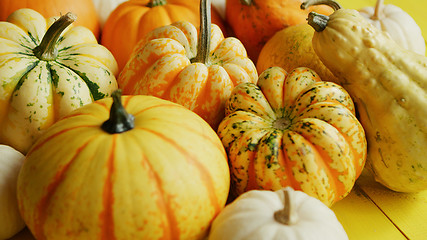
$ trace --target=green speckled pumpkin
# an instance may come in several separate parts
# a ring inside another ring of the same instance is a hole
[[[340,86],[334,83],[321,81],[317,74],[309,68],[297,68],[288,73],[280,67],[273,67],[264,71],[259,77],[257,85],[252,83],[239,84],[233,91],[226,105],[226,116],[220,124],[218,129],[218,133],[227,151],[231,170],[232,192],[235,196],[252,189],[278,190],[286,186],[290,186],[320,200],[328,206],[343,198],[349,193],[362,170],[366,159],[367,146],[364,130],[355,116],[354,104],[347,92]]]
[[[73,110],[93,101],[109,96],[117,87],[116,76],[118,72],[117,64],[111,53],[104,47],[98,44],[96,38],[89,29],[81,26],[69,26],[75,19],[74,14],[66,14],[53,23],[54,18],[46,19],[36,11],[29,9],[20,9],[11,14],[6,21],[0,22],[0,122],[1,126],[0,135],[0,143],[9,145],[25,154],[40,134],[53,123]]]

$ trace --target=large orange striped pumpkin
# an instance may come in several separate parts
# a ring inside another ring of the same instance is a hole
[[[229,185],[229,172],[225,151],[216,133],[199,116],[180,105],[151,96],[119,96],[116,91],[111,98],[106,98],[82,107],[56,123],[43,134],[30,150],[19,174],[17,191],[20,212],[28,227],[37,240],[50,239],[114,239],[119,240],[142,239],[202,239],[206,236],[210,223],[224,206],[228,195]]]
[[[199,36],[196,27],[191,23],[184,21],[174,23],[154,30],[138,43],[130,59],[125,67],[121,72],[117,80],[124,93],[133,95],[138,94],[152,95],[178,103],[195,112],[205,120],[215,129],[224,116],[225,102],[235,85],[245,82],[256,82],[258,75],[255,65],[247,56],[246,50],[238,39],[231,37],[225,38],[218,26],[210,23],[209,10],[210,6],[206,0],[202,0],[202,23]]]
[[[237,86],[233,91],[226,107],[226,116],[219,126],[218,133],[228,153],[232,179],[232,191],[235,196],[252,189],[278,190],[286,186],[290,186],[320,200],[328,206],[345,197],[353,187],[364,166],[367,150],[364,129],[355,116],[353,101],[345,90],[337,84],[330,82],[323,82],[313,70],[304,67],[295,69],[289,73],[278,67],[273,67],[263,71],[258,80],[258,85],[251,83],[244,83]]]

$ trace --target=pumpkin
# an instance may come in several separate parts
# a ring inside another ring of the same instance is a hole
[[[322,81],[314,71],[308,68],[300,67],[288,72],[279,67],[271,67],[260,74],[257,85],[253,83],[242,83],[234,88],[226,106],[226,116],[220,124],[217,132],[220,137],[228,155],[231,174],[232,188],[232,196],[236,196],[253,189],[276,190],[289,186],[297,190],[301,190],[309,195],[317,198],[329,206],[347,196],[364,167],[366,156],[366,141],[363,128],[355,116],[353,101],[345,90],[335,83]]]
[[[7,145],[0,144],[0,217],[0,239],[9,239],[24,228],[25,224],[19,212],[16,194],[17,180],[19,171],[24,161],[25,157],[23,154]]]
[[[257,61],[259,53],[266,42],[278,31],[290,26],[306,22],[305,20],[309,11],[315,10],[321,13],[328,14],[333,11],[328,7],[321,6],[307,10],[301,10],[300,7],[302,0],[226,0],[226,20],[235,34],[236,37],[241,40],[248,52],[249,57],[255,62]]]
[[[390,189],[401,192],[415,192],[427,190],[427,160],[426,156],[427,135],[427,57],[405,49],[394,41],[389,35],[375,27],[354,9],[337,8],[335,12],[329,16],[314,13],[310,13],[308,22],[316,31],[313,37],[313,48],[321,60],[342,83],[354,100],[358,109],[360,121],[365,129],[368,141],[368,151],[367,165],[377,180]],[[316,4],[316,1],[307,1],[307,5]],[[332,1],[323,1],[323,3],[332,4]]]
[[[376,7],[366,7],[359,10],[360,14],[376,27],[386,32],[399,44],[406,49],[413,51],[422,55],[425,55],[426,45],[420,28],[411,16],[396,5],[388,4],[383,5],[383,0],[377,0]]]
[[[229,173],[226,154],[219,138],[206,122],[194,113],[180,105],[151,96],[120,96],[119,89],[112,96],[81,107],[59,121],[46,131],[33,146],[28,154],[19,174],[17,192],[19,207],[22,216],[36,239],[115,239],[119,240],[138,239],[203,239],[207,234],[211,222],[224,206],[228,195],[229,185]]]
[[[7,21],[0,22],[0,123],[2,127],[0,131],[0,143],[8,145],[25,154],[28,149],[41,133],[54,122],[71,111],[83,105],[107,96],[117,88],[116,75],[118,70],[116,61],[110,52],[104,47],[98,44],[96,38],[89,29],[81,26],[68,26],[74,21],[75,17],[72,13],[66,14],[54,22],[54,18],[46,19],[36,11],[29,9],[20,9],[11,14]]]
[[[156,28],[169,25],[177,21],[187,21],[196,26],[199,26],[199,0],[130,0],[122,3],[110,14],[102,30],[102,34],[101,43],[111,51],[117,60],[120,71],[125,66],[136,44],[148,33]],[[224,30],[223,21],[217,12],[213,9],[212,14],[212,21]]]
[[[145,39],[139,42],[129,61],[118,77],[118,82],[124,93],[133,95],[138,94],[151,95],[178,103],[197,113],[215,129],[224,116],[225,102],[235,85],[244,82],[257,82],[257,73],[254,63],[248,58],[244,47],[239,40],[233,37],[224,38],[219,26],[210,23],[209,10],[210,6],[206,0],[202,0],[201,28],[198,40],[196,27],[188,22],[179,22],[156,29],[148,34]]]
[[[340,82],[321,61],[315,52],[312,46],[312,38],[314,33],[314,29],[306,23],[302,23],[285,28],[275,33],[267,42],[263,47],[259,55],[256,65],[257,71],[261,73],[270,67],[277,66],[282,68],[287,71],[291,71],[296,68],[302,66],[307,67],[315,71],[323,81]]]
[[[72,12],[74,14],[78,16],[78,20],[74,24],[84,26],[90,29],[97,38],[99,37],[100,33],[100,23],[97,17],[96,10],[92,0],[40,0],[36,1],[11,0],[0,0],[0,21],[6,21],[9,15],[15,11],[22,8],[29,8],[34,10],[40,13],[46,18],[54,17],[65,14],[68,12]]]
[[[222,240],[226,239],[241,240],[271,240],[275,239],[298,240],[347,240],[348,236],[332,210],[317,199],[310,196],[300,191],[296,191],[290,187],[277,190],[276,192],[264,190],[252,190],[243,194],[223,209],[213,222],[208,240]]]
[[[107,19],[113,10],[119,5],[125,1],[128,1],[126,0],[92,0],[94,4],[98,17],[98,18],[100,22],[101,28],[103,27]]]

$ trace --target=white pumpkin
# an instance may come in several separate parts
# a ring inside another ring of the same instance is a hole
[[[237,198],[220,212],[211,225],[211,230],[209,236],[209,240],[273,240],[295,240],[299,239],[304,240],[347,240],[348,236],[332,210],[325,205],[319,200],[300,191],[296,191],[289,187],[277,191],[257,190],[252,190],[244,193]]]
[[[100,23],[102,28],[108,17],[113,10],[120,4],[128,0],[93,0],[98,16]]]
[[[407,49],[422,55],[425,55],[426,48],[426,44],[420,28],[412,17],[407,13],[397,6],[390,4],[383,5],[383,0],[377,0],[376,7],[366,7],[359,10],[360,14],[366,18],[372,24],[376,27],[388,33],[398,44]]]
[[[24,228],[25,224],[19,212],[16,191],[18,174],[25,158],[25,156],[13,148],[6,145],[0,145],[0,240],[7,239],[13,236]]]

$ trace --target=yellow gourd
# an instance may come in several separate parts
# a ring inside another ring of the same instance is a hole
[[[427,190],[427,160],[426,156],[427,136],[427,57],[405,49],[398,44],[387,34],[376,28],[355,10],[343,9],[333,1],[324,1],[308,0],[302,7],[320,3],[332,4],[337,9],[330,17],[310,12],[308,22],[316,30],[312,42],[315,51],[323,63],[341,80],[341,84],[350,94],[355,102],[359,112],[359,118],[366,132],[368,143],[368,150],[367,167],[372,170],[377,180],[392,190],[403,192],[414,192]]]

